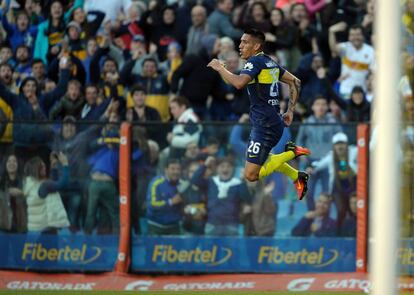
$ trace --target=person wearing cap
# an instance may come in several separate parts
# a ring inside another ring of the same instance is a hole
[[[67,25],[66,34],[68,41],[68,45],[70,53],[82,61],[86,59],[87,55],[86,46],[86,40],[81,38],[82,29],[80,25],[75,21],[72,21]]]
[[[329,184],[328,193],[332,196],[335,203],[338,214],[338,229],[340,229],[342,223],[348,212],[350,212],[349,205],[349,198],[351,193],[356,190],[357,157],[358,152],[357,147],[353,145],[349,145],[348,136],[342,132],[337,132],[332,138],[332,150],[327,153],[321,160],[312,162],[311,164],[311,168],[307,168],[309,173],[314,174],[327,169],[329,176]]]

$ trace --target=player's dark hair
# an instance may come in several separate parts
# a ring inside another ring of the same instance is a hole
[[[326,96],[322,94],[316,94],[313,99],[312,101],[312,105],[316,100],[321,99],[326,100],[324,101],[328,102],[328,100],[327,96]]]
[[[265,35],[262,31],[255,29],[246,29],[243,33],[249,35],[253,37],[263,46],[265,42]]]
[[[190,107],[190,103],[188,99],[186,97],[182,96],[176,96],[170,100],[170,103],[174,102],[178,104],[180,106],[182,106],[185,105],[187,109],[188,108]]]

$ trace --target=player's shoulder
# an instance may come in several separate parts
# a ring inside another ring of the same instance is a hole
[[[252,56],[248,59],[247,60],[245,65],[245,69],[254,68],[252,67],[271,68],[277,67],[279,66],[276,61],[275,61],[269,56],[263,53],[262,53]]]

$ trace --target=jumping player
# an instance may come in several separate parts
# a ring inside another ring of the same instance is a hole
[[[265,40],[265,36],[263,32],[253,29],[248,29],[243,34],[239,48],[241,57],[246,60],[244,67],[239,75],[231,73],[219,60],[213,59],[208,65],[220,74],[223,79],[238,89],[246,86],[250,99],[250,118],[252,125],[246,156],[245,177],[248,181],[256,181],[277,171],[287,175],[294,183],[298,193],[299,201],[305,197],[307,190],[308,174],[297,170],[286,163],[297,157],[311,154],[308,149],[296,145],[292,142],[288,142],[285,147],[285,152],[275,155],[270,153],[271,149],[277,144],[282,135],[284,127],[291,124],[293,117],[293,113],[298,97],[300,89],[300,80],[284,69],[262,51]],[[280,100],[278,84],[279,80],[289,85],[290,91],[290,98],[288,108],[284,114],[280,115],[279,99]]]

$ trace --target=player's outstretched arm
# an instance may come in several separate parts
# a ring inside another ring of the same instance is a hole
[[[283,116],[286,125],[290,125],[293,119],[293,113],[295,109],[296,104],[299,97],[300,89],[301,85],[301,81],[296,77],[289,72],[285,71],[280,80],[281,81],[289,85],[290,91],[290,97],[287,111],[286,112]]]
[[[234,86],[235,88],[240,89],[246,86],[252,79],[249,75],[243,74],[239,75],[231,73],[230,71],[225,68],[221,62],[217,59],[213,59],[207,66],[212,68],[220,74],[223,79],[224,80],[228,83]]]

